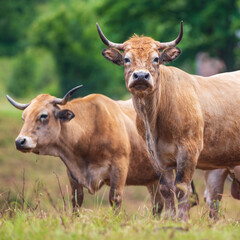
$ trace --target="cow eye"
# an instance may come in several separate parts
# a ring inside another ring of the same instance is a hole
[[[154,63],[158,63],[159,62],[159,58],[157,57],[156,56],[153,60]]]
[[[124,62],[126,63],[130,63],[130,58],[124,58]]]
[[[41,114],[39,118],[41,120],[47,119],[48,115],[46,114]]]

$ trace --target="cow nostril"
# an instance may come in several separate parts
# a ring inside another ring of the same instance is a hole
[[[134,73],[133,76],[133,77],[136,81],[138,78],[138,74]]]
[[[150,75],[149,74],[148,72],[145,76],[145,80],[148,80]]]
[[[23,146],[25,144],[26,140],[25,138],[21,139],[20,142],[21,146]]]

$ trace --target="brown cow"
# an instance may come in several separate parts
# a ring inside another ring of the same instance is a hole
[[[49,155],[59,157],[67,167],[68,175],[72,189],[72,201],[74,209],[77,204],[81,207],[83,200],[83,187],[87,188],[91,194],[98,190],[104,183],[110,186],[109,200],[111,205],[120,208],[122,200],[123,189],[125,185],[146,185],[151,196],[153,207],[153,213],[161,213],[164,203],[159,191],[155,191],[158,187],[158,178],[153,169],[151,164],[148,159],[148,153],[143,139],[139,135],[135,124],[136,120],[136,114],[131,100],[125,101],[114,101],[102,95],[94,94],[68,102],[69,97],[80,87],[77,87],[67,93],[63,99],[57,99],[57,98],[46,94],[42,94],[33,99],[30,104],[20,104],[7,96],[12,105],[19,109],[24,110],[23,115],[24,124],[19,135],[16,139],[16,148],[23,152],[31,152],[42,155]],[[75,201],[75,194],[77,191],[77,203]]]
[[[146,134],[146,139],[149,151],[152,156],[151,160],[155,167],[154,168],[162,173],[161,183],[166,185],[162,189],[163,196],[169,201],[174,202],[172,191],[176,193],[179,203],[179,211],[178,216],[183,219],[188,219],[189,206],[187,201],[191,181],[196,167],[202,169],[209,169],[233,167],[240,164],[240,113],[239,109],[240,101],[240,71],[215,75],[210,77],[202,77],[189,74],[177,68],[163,65],[174,60],[180,55],[181,50],[175,46],[181,41],[183,34],[183,25],[181,21],[181,30],[179,36],[173,41],[166,43],[162,43],[149,37],[135,35],[126,42],[119,44],[111,42],[105,37],[98,26],[98,31],[103,43],[110,47],[102,51],[104,57],[116,64],[125,66],[125,76],[126,86],[132,97],[134,106],[138,115],[137,123],[139,132],[142,136]],[[173,186],[173,168],[177,168],[177,173]],[[173,216],[175,211],[173,203]]]
[[[210,213],[209,214],[211,218],[218,218],[219,204],[222,198],[223,191],[224,187],[224,183],[228,175],[232,176],[231,177],[232,184],[231,185],[231,193],[234,199],[240,200],[240,166],[236,166],[233,170],[223,169],[209,170],[204,172],[205,179],[205,183],[206,187],[204,193],[204,199],[210,209]]]

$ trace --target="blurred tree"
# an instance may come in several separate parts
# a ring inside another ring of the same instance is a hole
[[[99,92],[113,96],[120,96],[124,90],[124,81],[117,80],[118,76],[114,67],[110,68],[103,59],[100,53],[99,43],[95,23],[95,17],[93,9],[89,1],[55,1],[53,7],[50,11],[39,18],[33,25],[30,31],[31,42],[37,46],[43,46],[52,52],[56,62],[56,66],[60,77],[60,89],[62,94],[78,84],[83,84],[82,94],[88,94],[93,92]],[[115,87],[112,89],[110,83],[114,73],[114,79]]]
[[[236,35],[236,30],[240,28],[240,23],[239,0],[231,0],[227,1],[223,0],[208,1],[176,0],[169,1],[165,0],[154,0],[150,1],[146,0],[139,1],[131,0],[114,1],[108,0],[104,0],[98,8],[98,13],[103,17],[104,29],[106,24],[110,33],[109,38],[117,42],[124,41],[134,33],[141,34],[145,34],[151,36],[157,40],[164,41],[169,41],[176,37],[179,30],[180,19],[184,21],[184,35],[183,40],[179,45],[183,52],[181,59],[184,61],[176,61],[177,65],[193,60],[198,52],[205,51],[216,57],[220,58],[225,62],[228,71],[235,69],[236,56],[235,51],[239,40]]]
[[[36,11],[36,6],[39,2],[43,2],[43,0],[0,0],[0,55],[5,55],[10,56],[14,55],[18,52],[23,50],[27,43],[26,34],[28,27],[31,23],[35,17]]]
[[[36,85],[32,83],[35,81],[36,75],[36,67],[37,67],[36,63],[36,59],[31,54],[25,53],[27,54],[22,54],[18,56],[15,60],[14,66],[14,70],[11,75],[8,84],[8,89],[14,96],[19,97],[28,96],[30,93],[31,95],[32,87]]]
[[[193,1],[187,0],[185,5],[186,9],[185,14],[182,14],[182,18],[187,22],[191,24],[189,33],[188,38],[189,38],[188,43],[187,50],[195,55],[199,50],[209,52],[213,56],[215,56],[223,60],[225,63],[228,71],[234,70],[237,66],[235,66],[236,59],[235,50],[237,46],[238,40],[236,34],[236,30],[240,27],[239,23],[240,15],[239,9],[237,5],[237,0],[230,0],[226,1],[222,0],[208,1],[198,1],[193,3]],[[181,12],[183,9],[180,9]]]
[[[41,49],[28,48],[27,50],[19,54],[14,58],[13,65],[13,69],[9,77],[7,84],[7,88],[9,93],[17,97],[28,97],[36,94],[37,93],[41,93],[41,91],[47,92],[51,94],[57,94],[58,92],[57,79],[54,62],[50,54],[45,51]]]
[[[16,89],[25,84],[32,85],[30,89],[40,91],[48,85],[51,93],[56,86],[57,79],[54,67],[53,60],[49,61],[41,54],[28,50],[33,43],[35,49],[39,47],[44,47],[51,53],[56,64],[60,85],[61,94],[75,85],[83,83],[82,95],[94,92],[99,92],[118,98],[126,93],[122,68],[110,63],[102,58],[101,52],[104,47],[97,34],[95,23],[97,20],[107,37],[113,41],[118,42],[125,41],[134,33],[147,35],[161,41],[169,41],[176,37],[179,30],[180,20],[184,20],[184,34],[183,41],[178,45],[183,51],[181,59],[173,63],[190,72],[194,72],[195,58],[198,52],[206,52],[223,60],[227,66],[227,70],[234,70],[240,63],[240,50],[238,46],[240,35],[240,23],[239,18],[240,0],[223,0],[207,1],[173,0],[169,1],[163,0],[143,0],[139,1],[131,0],[123,0],[119,1],[107,0],[98,1],[90,0],[14,0],[8,1],[0,0],[0,55],[16,56],[13,72],[10,75],[9,89]],[[24,70],[26,74],[24,79]],[[46,65],[42,60],[46,61]],[[28,81],[25,79],[33,79]]]

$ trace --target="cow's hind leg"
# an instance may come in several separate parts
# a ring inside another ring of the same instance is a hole
[[[160,216],[164,206],[164,199],[160,192],[159,183],[158,181],[153,184],[148,185],[147,187],[150,194],[151,195],[152,209],[153,216]]]
[[[217,170],[205,171],[204,175],[205,179],[205,184],[206,186],[204,194],[204,199],[209,207],[210,208],[209,217],[212,218],[216,219],[218,218],[219,206],[219,202],[221,201],[224,188],[224,183],[226,178],[229,172],[225,169],[215,169]]]

